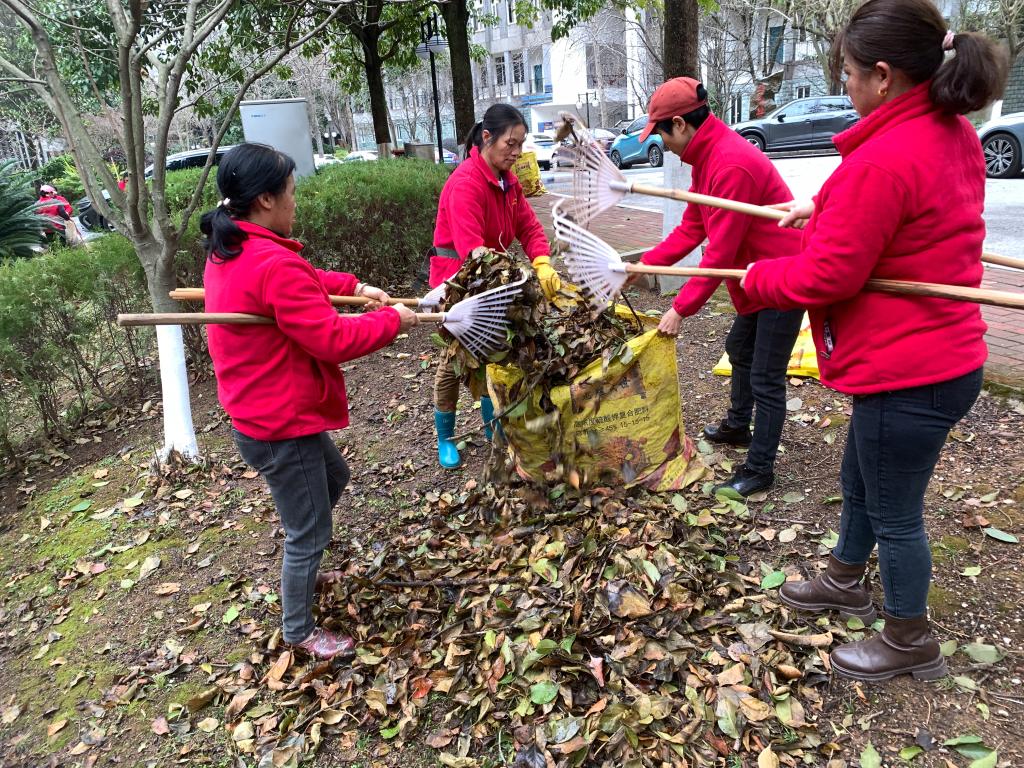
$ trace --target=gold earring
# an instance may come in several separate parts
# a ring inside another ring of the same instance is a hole
[[[880,88],[877,92],[879,96],[884,98],[885,97],[887,93],[887,89],[883,88]]]

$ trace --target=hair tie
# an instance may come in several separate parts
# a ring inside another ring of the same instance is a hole
[[[946,33],[942,42],[942,49],[945,51],[950,51],[954,50],[954,41],[956,34],[951,30]]]
[[[224,198],[218,203],[218,207],[225,208],[225,209],[229,207],[230,203],[230,199],[228,198]]]

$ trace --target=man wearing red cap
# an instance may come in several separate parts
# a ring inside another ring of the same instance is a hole
[[[774,463],[786,415],[786,369],[803,317],[801,310],[778,311],[753,302],[735,280],[726,283],[737,315],[725,343],[732,366],[731,405],[721,424],[705,426],[704,435],[711,442],[750,447],[745,461],[729,480],[714,489],[729,487],[744,496],[769,488],[774,483]],[[643,141],[656,129],[666,148],[692,167],[691,191],[763,206],[792,201],[791,191],[766,156],[710,113],[705,87],[693,78],[681,77],[669,80],[656,90],[649,103],[648,122],[639,139]],[[672,265],[708,239],[700,266],[711,268],[743,268],[755,261],[799,253],[800,232],[779,228],[774,221],[705,206],[687,205],[680,224],[663,242],[643,256],[643,264]],[[689,278],[660,322],[659,331],[677,336],[683,319],[698,312],[722,281],[708,278]],[[749,430],[756,405],[753,433]]]

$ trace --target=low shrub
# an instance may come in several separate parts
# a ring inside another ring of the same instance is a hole
[[[409,283],[431,245],[440,191],[449,174],[448,168],[426,161],[404,159],[327,165],[316,175],[302,180],[298,186],[295,237],[306,245],[303,255],[321,269],[352,272],[365,281],[387,286]]]

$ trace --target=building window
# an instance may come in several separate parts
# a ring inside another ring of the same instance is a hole
[[[504,55],[494,57],[495,73],[495,80],[498,87],[506,85],[506,65]]]
[[[533,93],[540,93],[544,92],[543,64],[537,64],[533,66]]]
[[[743,114],[744,95],[740,93],[731,95],[729,103],[728,122],[732,124],[743,121],[745,118]]]
[[[510,26],[515,24],[515,0],[507,0],[507,22]]]
[[[768,32],[768,49],[766,59],[771,61],[777,65],[782,65],[784,58],[784,43],[783,38],[784,26],[777,26],[769,27]]]
[[[808,85],[805,85],[796,87],[796,98],[807,98],[811,96],[811,87]]]
[[[525,82],[525,67],[523,54],[521,52],[517,53],[513,53],[512,56],[513,82],[517,84]]]

